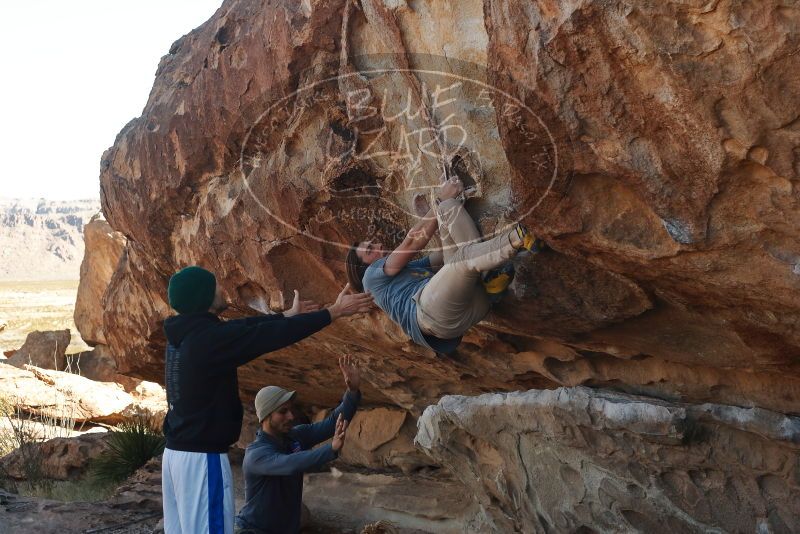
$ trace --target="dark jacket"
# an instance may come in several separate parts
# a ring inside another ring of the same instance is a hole
[[[341,413],[348,422],[352,419],[361,397],[360,392],[354,393],[346,392],[340,405],[322,422],[295,426],[283,441],[261,431],[257,432],[255,441],[246,449],[243,465],[245,484],[245,504],[235,520],[238,527],[265,534],[291,534],[299,532],[300,525],[303,483],[303,473],[316,469],[336,458],[337,454],[332,449],[330,443],[312,450],[313,446],[333,437],[337,416]]]
[[[225,321],[210,312],[177,315],[164,320],[164,329],[168,341],[165,363],[165,379],[168,409],[164,424],[167,448],[181,451],[215,453],[227,452],[230,445],[237,441],[241,430],[243,412],[238,389],[237,368],[265,353],[285,347],[315,333],[330,323],[330,315],[327,309],[287,318],[280,314]]]

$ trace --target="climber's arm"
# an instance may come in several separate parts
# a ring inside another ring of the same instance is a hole
[[[434,211],[431,209],[420,219],[408,233],[403,241],[388,257],[383,268],[385,275],[392,276],[398,274],[418,252],[426,246],[438,228],[438,222]],[[455,197],[463,192],[463,185],[457,177],[444,182],[438,190],[437,201],[441,201]]]
[[[407,234],[403,241],[388,257],[383,268],[385,274],[389,276],[393,276],[400,272],[416,255],[419,251],[426,247],[429,241],[436,231],[438,226],[437,220],[433,210],[429,210],[426,215],[421,218]]]

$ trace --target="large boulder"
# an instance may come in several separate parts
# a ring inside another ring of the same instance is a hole
[[[123,414],[129,416],[146,415],[155,419],[157,424],[166,416],[167,408],[166,390],[158,383],[143,380],[133,379],[133,383],[131,388],[125,386],[126,391],[130,394],[133,399],[133,403],[129,406]],[[118,374],[115,380],[118,382],[124,378]]]
[[[413,442],[416,431],[416,419],[403,409],[379,407],[373,409],[359,410],[349,424],[345,444],[338,458],[347,464],[378,469],[393,468],[408,473],[423,467],[434,465],[431,459],[416,449]],[[319,420],[328,415],[329,411],[322,411],[315,419]]]
[[[44,369],[51,369],[63,372],[67,364],[65,352],[70,343],[71,336],[69,329],[54,331],[35,331],[28,334],[22,347],[13,353],[6,363],[20,367],[27,365],[32,365]]]
[[[121,233],[115,232],[107,222],[99,215],[95,215],[83,229],[85,246],[83,259],[80,268],[80,279],[74,313],[74,322],[84,341],[90,345],[105,344],[106,340],[103,330],[103,296],[110,282],[124,249],[125,239]]]
[[[68,427],[75,423],[90,421],[115,424],[127,418],[142,415],[151,415],[158,418],[163,417],[166,411],[166,401],[162,387],[160,396],[155,394],[152,387],[143,386],[139,393],[128,393],[117,383],[96,382],[75,374],[43,369],[27,365],[20,369],[4,363],[0,363],[0,397],[13,406],[21,413],[44,418],[58,425]]]
[[[94,381],[109,382],[114,381],[117,376],[117,364],[106,345],[97,345],[91,350],[67,356],[70,361],[70,369],[75,373]]]
[[[48,479],[59,480],[73,480],[84,475],[92,460],[100,456],[108,447],[107,440],[108,436],[107,432],[93,432],[71,437],[57,437],[39,444],[34,457],[30,452],[21,451],[19,448],[0,459],[0,467],[6,475],[18,480],[26,479],[26,463],[35,458],[42,460],[39,466],[41,474]]]
[[[122,372],[160,381],[163,367],[163,319],[171,313],[165,295],[169,275],[189,263],[212,269],[238,311],[284,307],[293,288],[322,303],[332,301],[345,279],[342,260],[346,245],[367,234],[393,246],[416,218],[407,208],[413,192],[437,184],[442,166],[478,185],[478,197],[467,206],[487,237],[521,218],[551,246],[535,259],[519,258],[513,291],[465,341],[456,359],[440,359],[415,345],[381,313],[338,322],[306,342],[251,363],[239,378],[247,396],[276,380],[322,407],[337,402],[335,359],[344,345],[366,364],[374,390],[365,400],[399,405],[417,414],[442,395],[587,383],[613,383],[691,401],[751,404],[779,411],[800,412],[800,383],[794,355],[800,353],[797,323],[800,318],[800,212],[793,184],[800,176],[795,157],[794,67],[798,61],[794,13],[775,0],[753,4],[726,4],[711,12],[696,4],[588,2],[542,8],[525,3],[466,0],[449,12],[434,2],[408,3],[324,1],[234,2],[174,44],[161,61],[144,114],[127,124],[102,159],[102,205],[110,226],[130,239],[104,299],[104,332]],[[398,143],[413,131],[415,143]]]
[[[341,385],[335,357],[349,351],[364,365],[364,405],[397,406],[416,416],[443,396],[589,385],[666,399],[689,410],[707,405],[749,406],[777,414],[800,414],[800,204],[796,188],[800,178],[798,13],[784,2],[631,2],[627,1],[531,2],[515,0],[327,1],[228,1],[204,24],[175,42],[161,61],[143,115],[127,123],[101,161],[102,205],[111,227],[129,239],[104,298],[103,331],[122,372],[162,381],[165,343],[162,321],[171,313],[165,294],[170,274],[190,263],[210,268],[233,303],[229,317],[282,308],[294,288],[320,303],[331,302],[346,280],[342,259],[350,243],[368,236],[394,247],[417,218],[408,207],[415,192],[430,190],[445,173],[458,175],[478,189],[466,208],[488,238],[520,220],[546,241],[550,248],[537,256],[515,258],[516,278],[509,294],[448,358],[417,346],[380,311],[335,323],[304,342],[257,359],[240,370],[239,382],[247,402],[267,383],[297,390],[303,403],[326,407],[337,405]],[[715,473],[728,469],[730,458],[717,456],[695,465],[695,448],[665,448],[664,470],[692,464]],[[736,501],[715,486],[704,494],[712,507],[761,506],[765,498],[748,494]],[[556,518],[552,505],[519,492],[520,508],[504,508],[513,524],[538,507]],[[784,454],[785,441],[770,435],[746,440]],[[610,522],[626,530],[639,519],[619,506]],[[744,464],[760,462],[759,449],[737,448]],[[617,494],[612,487],[600,501],[604,511]],[[508,439],[522,436],[527,430],[512,425]],[[473,447],[460,446],[457,454],[469,458]],[[783,504],[775,505],[776,514],[788,521]],[[737,472],[731,480],[742,480],[756,472]],[[690,510],[698,524],[713,521]]]
[[[320,530],[327,532],[324,526],[331,525],[330,531],[378,534],[413,533],[460,534],[475,532],[475,525],[481,524],[479,507],[475,504],[467,489],[443,470],[427,473],[420,472],[409,475],[383,472],[379,473],[350,470],[346,471],[333,468],[330,473],[311,473],[304,478],[303,500],[310,512],[312,524],[321,526]],[[386,526],[386,530],[376,529],[378,522]],[[363,531],[370,523],[373,527]]]
[[[455,474],[477,499],[487,520],[480,531],[489,532],[769,532],[797,532],[800,528],[800,489],[797,478],[800,468],[800,419],[757,408],[744,408],[714,404],[689,405],[582,387],[463,397],[448,396],[426,410],[420,419],[416,443]]]

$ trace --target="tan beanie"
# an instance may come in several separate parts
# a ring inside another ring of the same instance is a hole
[[[284,403],[294,398],[296,391],[289,391],[283,388],[276,386],[268,386],[261,389],[257,394],[255,398],[255,408],[259,423],[261,422]]]

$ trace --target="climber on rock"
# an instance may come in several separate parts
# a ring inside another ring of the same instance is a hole
[[[339,358],[339,365],[347,388],[338,407],[331,412],[325,420],[316,423],[295,425],[292,406],[295,393],[276,386],[268,386],[259,391],[255,399],[255,407],[260,426],[255,439],[246,449],[242,467],[245,480],[245,503],[236,520],[236,534],[292,534],[300,531],[303,484],[304,473],[318,469],[338,456],[344,443],[348,423],[353,417],[361,398],[360,387],[360,372],[350,355]],[[331,442],[315,448],[318,444],[332,438]]]
[[[465,332],[484,318],[491,308],[492,296],[504,292],[514,273],[507,261],[520,251],[538,252],[542,244],[521,224],[489,240],[482,241],[476,225],[464,209],[464,188],[459,178],[451,178],[439,187],[435,209],[430,209],[424,197],[419,195],[415,200],[417,214],[425,213],[399,246],[391,252],[383,249],[381,243],[370,240],[355,243],[348,252],[346,259],[347,276],[352,287],[370,292],[378,306],[418,344],[446,354],[455,350]],[[426,257],[411,261],[429,242],[438,227],[441,240],[441,249]]]
[[[227,454],[228,448],[238,440],[241,430],[243,411],[239,395],[237,368],[264,354],[293,344],[317,332],[338,318],[368,311],[372,308],[372,297],[366,293],[352,294],[346,285],[334,304],[322,310],[310,301],[302,301],[296,291],[292,307],[283,313],[223,321],[217,316],[228,306],[212,272],[191,265],[170,277],[168,289],[169,304],[178,314],[163,321],[167,342],[165,365],[165,380],[168,408],[164,423],[166,443],[162,461],[162,487],[165,534],[232,534],[234,527],[234,497],[230,466]]]

